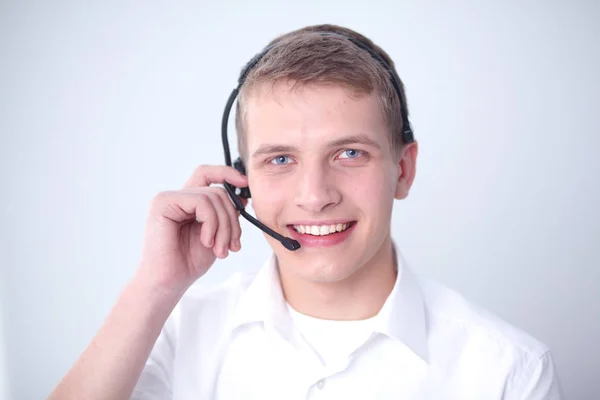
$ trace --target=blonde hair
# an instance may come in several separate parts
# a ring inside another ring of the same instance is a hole
[[[269,83],[273,85],[282,82],[293,82],[292,89],[313,85],[337,85],[349,90],[352,96],[358,97],[376,92],[379,96],[382,112],[389,129],[391,146],[398,151],[403,145],[403,123],[401,103],[388,71],[368,52],[347,39],[355,39],[367,45],[386,62],[390,69],[395,70],[394,64],[388,54],[366,37],[350,29],[332,25],[313,25],[279,36],[269,43],[269,51],[250,69],[240,90],[236,110],[236,125],[238,145],[242,160],[247,160],[247,150],[245,138],[245,104],[257,87]],[[403,82],[398,78],[399,87],[406,114],[408,114]],[[322,33],[334,33],[326,36]]]

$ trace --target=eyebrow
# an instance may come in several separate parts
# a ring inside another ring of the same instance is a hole
[[[381,149],[380,144],[366,135],[359,134],[355,135],[344,137],[329,143],[327,147],[336,147],[347,146],[355,144],[360,144],[376,148],[377,149]]]
[[[360,144],[376,148],[380,150],[381,148],[380,144],[365,135],[360,134],[358,135],[354,135],[341,138],[328,143],[327,147],[331,148],[336,147],[348,146],[356,144]],[[252,157],[255,157],[263,155],[278,153],[290,153],[299,151],[297,147],[287,145],[271,144],[263,144],[253,153]]]

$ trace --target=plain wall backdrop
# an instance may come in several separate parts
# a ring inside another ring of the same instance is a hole
[[[597,253],[600,243],[600,137],[597,130],[600,125],[600,15],[598,1],[576,1],[309,1],[286,3],[272,0],[208,2],[51,2],[39,1],[3,1],[0,5],[0,284],[3,318],[0,328],[0,398],[37,399],[45,398],[91,340],[138,264],[148,203],[157,191],[180,188],[197,164],[221,164],[220,121],[223,107],[242,66],[274,36],[313,23],[334,23],[348,26],[372,38],[391,55],[406,86],[411,119],[420,148],[416,181],[409,199],[395,204],[392,233],[413,268],[453,288],[547,344],[552,349],[568,399],[600,399],[597,388],[600,371],[600,268]],[[237,270],[260,267],[270,250],[260,232],[243,222],[243,251],[217,263],[201,283],[218,282]]]

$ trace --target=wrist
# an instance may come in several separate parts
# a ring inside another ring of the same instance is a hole
[[[136,272],[131,282],[130,282],[135,291],[139,293],[140,297],[145,299],[151,304],[155,306],[164,306],[173,308],[179,301],[191,284],[180,280],[172,279],[166,279],[154,274],[143,266],[140,266]]]

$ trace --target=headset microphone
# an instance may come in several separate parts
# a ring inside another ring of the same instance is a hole
[[[267,234],[277,240],[287,249],[291,251],[295,251],[301,247],[299,242],[293,239],[284,236],[274,231],[255,218],[245,211],[245,208],[240,197],[246,198],[250,198],[250,192],[248,188],[237,188],[225,181],[224,186],[229,196],[233,202],[236,208],[244,218]],[[239,87],[233,90],[227,102],[223,116],[222,123],[222,136],[226,165],[234,168],[245,175],[246,173],[244,165],[239,157],[232,166],[227,133],[227,128],[230,111],[239,91],[239,88],[244,81],[240,81]],[[240,192],[236,194],[236,189]]]
[[[402,121],[403,127],[402,136],[404,143],[410,143],[414,141],[413,132],[408,117],[407,105],[403,100],[400,81],[394,69],[369,45],[355,38],[332,32],[318,32],[323,36],[336,36],[345,38],[366,52],[385,69],[388,73],[393,86],[399,98]],[[275,44],[267,47],[260,53],[253,57],[250,61],[242,70],[238,82],[238,86],[232,91],[226,104],[222,120],[222,138],[225,160],[226,165],[234,168],[246,176],[245,166],[239,156],[232,164],[227,134],[228,121],[232,106],[248,74],[269,51]],[[237,188],[228,183],[224,183],[225,188],[236,208],[244,218],[267,234],[277,240],[287,249],[291,251],[295,251],[301,247],[299,242],[295,240],[284,236],[274,231],[246,212],[241,198],[250,198],[251,194],[249,188]]]

